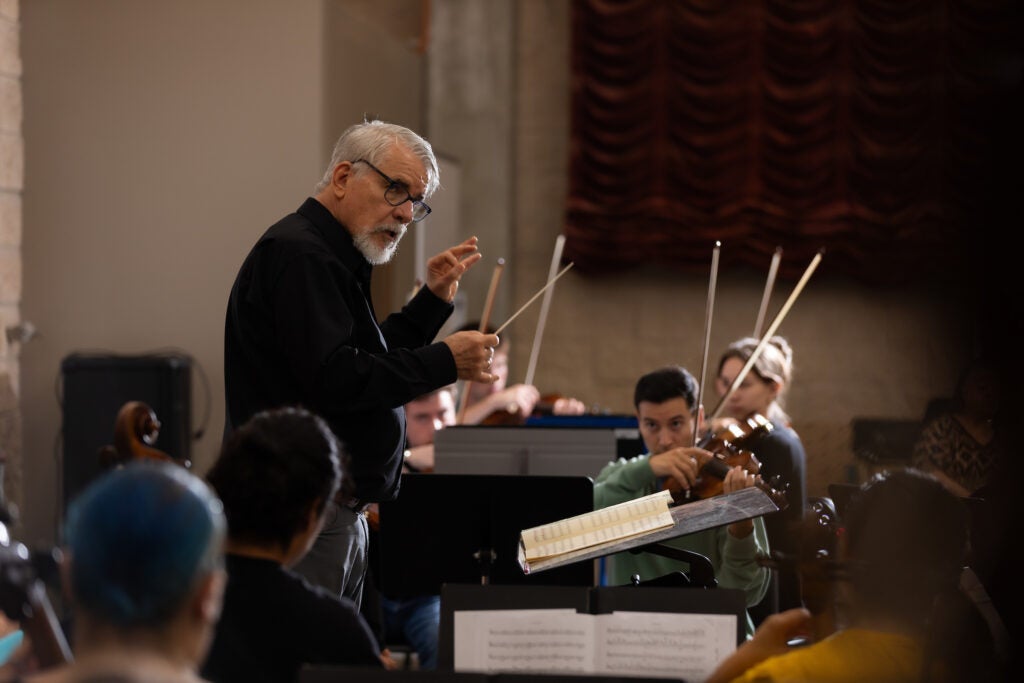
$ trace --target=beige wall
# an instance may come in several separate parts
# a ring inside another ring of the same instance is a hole
[[[268,225],[303,201],[322,171],[332,142],[343,127],[368,114],[421,128],[462,169],[458,206],[462,235],[479,234],[486,257],[508,259],[494,320],[503,320],[544,283],[563,212],[568,132],[568,1],[436,0],[430,3],[432,50],[418,53],[422,3],[330,0],[181,0],[32,0],[21,7],[26,140],[23,316],[42,333],[21,351],[21,404],[26,452],[22,498],[25,541],[52,539],[56,529],[61,412],[55,393],[61,359],[77,349],[137,353],[174,347],[193,355],[211,381],[209,431],[193,448],[197,471],[206,470],[216,450],[223,421],[221,344],[224,306],[233,275],[252,242]],[[828,273],[828,256],[780,329],[795,346],[797,369],[789,406],[809,452],[811,493],[851,475],[850,420],[855,416],[918,417],[929,397],[948,392],[967,343],[968,332],[950,333],[947,292],[870,290]],[[574,394],[593,405],[626,412],[636,376],[662,363],[677,362],[699,369],[707,279],[648,271],[591,280],[571,273],[560,281],[552,303],[535,380],[542,390]],[[761,273],[721,272],[712,333],[712,359],[727,341],[752,330],[764,283]],[[411,242],[392,266],[375,276],[380,313],[401,300],[415,269]],[[524,373],[540,306],[533,307],[514,326],[513,380]],[[469,316],[477,317],[491,271],[482,267],[464,286]],[[207,401],[197,380],[193,404],[197,428]],[[777,310],[794,283],[779,282],[772,310]]]
[[[0,502],[18,505],[20,501],[22,450],[21,419],[18,390],[19,380],[18,356],[22,340],[30,335],[19,336],[20,318],[20,303],[22,287],[21,240],[22,236],[21,195],[24,173],[24,149],[22,133],[22,107],[20,43],[19,38],[19,3],[15,0],[0,0]],[[7,512],[15,512],[15,507],[8,507]]]
[[[270,224],[299,205],[320,177],[337,134],[367,112],[415,126],[420,121],[420,58],[386,11],[390,4],[320,0],[235,0],[164,2],[157,0],[32,0],[22,8],[27,160],[24,217],[24,315],[41,333],[21,354],[26,462],[23,513],[25,539],[52,539],[57,525],[61,412],[55,392],[62,357],[77,350],[132,354],[174,348],[190,353],[210,380],[211,396],[205,396],[199,375],[193,375],[193,426],[199,429],[205,406],[211,406],[207,433],[192,445],[196,471],[205,471],[215,454],[223,425],[222,339],[224,307],[234,275],[251,244]],[[381,60],[360,59],[356,70],[350,55],[381,54]],[[420,15],[416,11],[397,26],[402,30]]]
[[[431,45],[428,68],[429,96],[427,107],[427,131],[435,147],[458,161],[464,179],[459,199],[459,222],[464,236],[478,235],[484,260],[466,275],[460,288],[468,320],[479,320],[484,312],[488,290],[498,258],[505,261],[505,273],[524,267],[513,231],[517,178],[514,172],[514,126],[515,104],[514,75],[515,3],[501,0],[445,0],[432,4]],[[498,324],[497,313],[511,314],[513,289],[503,273],[495,301],[493,322]]]

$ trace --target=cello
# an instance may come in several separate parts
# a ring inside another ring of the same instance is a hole
[[[187,469],[191,469],[191,463],[188,459],[180,460],[155,447],[155,443],[159,435],[161,424],[152,408],[142,401],[129,401],[122,406],[117,415],[114,428],[114,443],[100,448],[98,455],[101,467],[105,470],[124,464],[131,460],[146,459],[178,463]]]

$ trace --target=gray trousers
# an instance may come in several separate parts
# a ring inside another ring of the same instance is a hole
[[[361,603],[364,581],[368,564],[367,558],[369,537],[367,520],[365,516],[331,500],[327,505],[323,527],[310,550],[292,569],[312,584],[324,587],[333,593],[353,600],[358,608]]]

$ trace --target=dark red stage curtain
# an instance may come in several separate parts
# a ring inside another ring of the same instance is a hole
[[[574,0],[572,11],[571,157],[564,260],[592,275],[656,264],[681,272],[708,272],[714,241],[722,241],[721,265],[740,264],[766,272],[776,247],[785,249],[778,278],[793,280],[801,274],[819,249],[825,249],[824,267],[876,284],[939,277],[961,267],[971,242],[999,231],[984,210],[994,184],[1004,101],[1021,83],[1021,50],[1012,0],[977,2],[946,0],[719,0]]]

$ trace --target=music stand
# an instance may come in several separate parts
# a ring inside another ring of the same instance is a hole
[[[297,683],[507,683],[685,683],[684,679],[644,678],[625,675],[621,676],[570,674],[521,673],[487,673],[455,672],[448,670],[408,670],[390,671],[378,668],[337,665],[306,665],[298,674]]]
[[[397,500],[380,503],[379,556],[380,591],[385,596],[396,599],[439,594],[444,583],[591,586],[595,584],[594,563],[581,563],[545,572],[543,576],[525,576],[517,561],[519,538],[522,529],[593,511],[593,483],[589,478],[572,476],[431,474],[404,474]]]
[[[579,613],[604,614],[619,612],[660,612],[690,614],[716,614],[735,616],[735,644],[745,641],[746,615],[745,594],[739,589],[690,590],[673,587],[656,587],[638,588],[634,586],[599,587],[555,587],[445,585],[442,593],[438,651],[438,671],[453,671],[455,664],[455,621],[457,613],[465,611],[505,611],[544,609],[574,609]]]
[[[628,421],[622,420],[599,423],[593,420],[585,424],[565,423],[559,426],[525,426],[507,427],[480,425],[458,425],[438,431],[435,435],[435,473],[458,474],[567,476],[594,477],[610,462],[620,457],[632,457],[643,451],[634,416]],[[567,419],[574,416],[564,416],[557,419]]]

